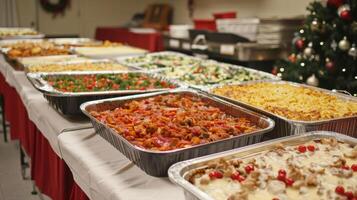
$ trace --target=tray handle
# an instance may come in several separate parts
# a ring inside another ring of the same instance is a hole
[[[333,89],[332,92],[335,92],[347,95],[352,96],[353,96],[351,93],[345,90],[339,90]]]
[[[30,77],[29,79],[32,84],[37,88],[40,90],[44,90],[45,84],[42,83],[40,79],[40,77]]]

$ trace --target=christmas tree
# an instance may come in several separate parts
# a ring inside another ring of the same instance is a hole
[[[288,59],[278,62],[273,72],[285,80],[303,83],[314,86],[330,89],[343,90],[347,91],[357,97],[357,52],[356,48],[357,42],[357,0],[328,0],[321,2],[312,2],[308,7],[309,14],[306,18],[302,27],[295,35],[293,40],[292,51]]]

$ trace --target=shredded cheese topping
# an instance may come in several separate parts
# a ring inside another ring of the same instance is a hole
[[[311,121],[330,119],[353,116],[357,116],[357,101],[350,101],[327,94],[324,92],[305,87],[296,86],[288,84],[260,83],[254,83],[256,84],[224,86],[213,90],[214,94],[220,95],[246,103],[264,110],[292,120]]]

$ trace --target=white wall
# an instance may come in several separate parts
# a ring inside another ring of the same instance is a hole
[[[313,0],[194,0],[195,4],[195,9],[193,18],[202,19],[213,18],[212,13],[216,12],[235,11],[237,12],[238,17],[259,17],[263,18],[278,17],[293,17],[307,14],[306,7]],[[188,15],[187,0],[168,0],[175,8],[174,19],[174,23],[188,23],[191,21]]]
[[[81,0],[83,6],[81,10],[82,14],[81,16],[83,24],[81,34],[87,36],[94,36],[95,28],[99,26],[119,26],[128,22],[132,17],[136,13],[140,12],[144,12],[146,7],[150,4],[158,2],[162,2],[165,0]]]
[[[137,12],[143,12],[149,4],[157,2],[165,2],[165,0],[72,0],[70,8],[67,8],[64,15],[58,15],[54,18],[52,14],[46,12],[41,8],[39,8],[38,26],[38,30],[46,34],[53,34],[57,35],[66,34],[76,34],[85,37],[94,37],[95,28],[99,26],[119,26],[125,23]],[[36,22],[36,17],[35,10],[36,0],[17,0],[19,14],[20,16],[20,24],[23,26],[30,26],[32,22]]]
[[[36,19],[35,12],[35,1],[37,0],[17,0],[17,9],[18,15],[19,25],[25,27],[35,27],[35,23],[34,25]]]
[[[174,7],[174,23],[190,23],[187,7],[187,0],[72,0],[70,8],[66,10],[64,16],[59,15],[55,19],[51,14],[47,13],[41,8],[39,8],[39,19],[38,26],[40,31],[49,34],[77,34],[86,37],[94,37],[95,27],[102,26],[120,26],[129,20],[134,13],[143,11],[149,4],[158,2],[169,3]],[[237,11],[239,17],[249,17],[253,16],[262,17],[291,17],[306,14],[306,7],[311,0],[195,0],[195,11],[194,18],[211,18],[213,12],[226,11]],[[35,5],[37,0],[16,0],[18,5],[19,19],[21,26],[30,26],[32,22],[36,22]]]

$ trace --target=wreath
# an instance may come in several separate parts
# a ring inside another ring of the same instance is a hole
[[[55,15],[59,14],[59,13],[63,14],[66,8],[69,7],[70,4],[70,0],[58,0],[58,2],[54,3],[50,2],[50,0],[40,0],[40,4],[43,9],[47,12],[52,13]]]

